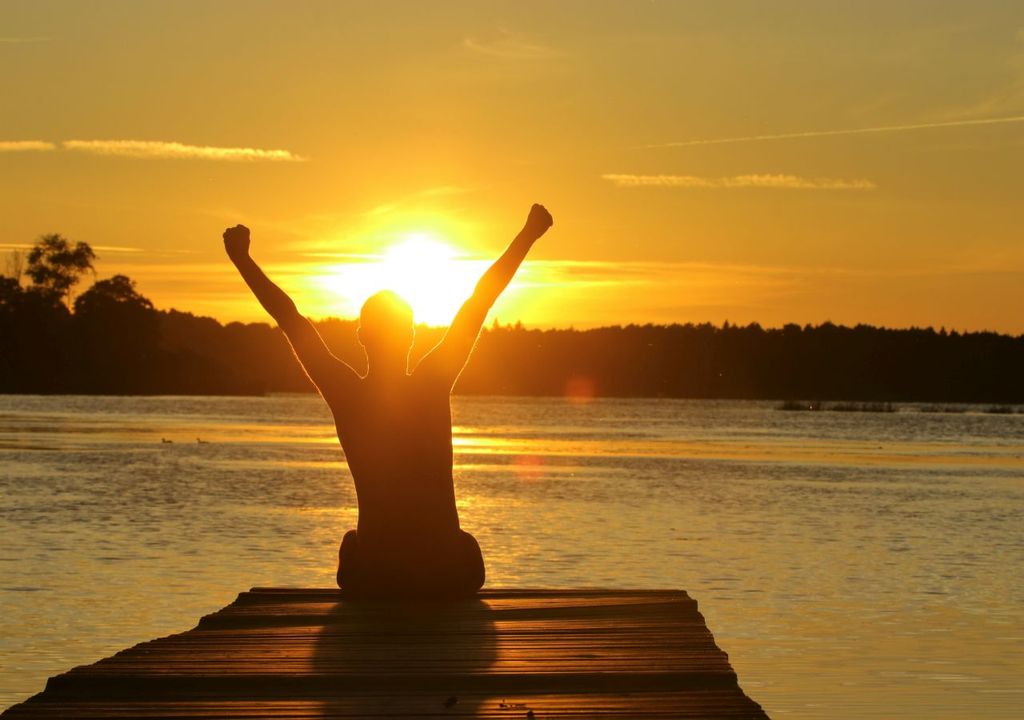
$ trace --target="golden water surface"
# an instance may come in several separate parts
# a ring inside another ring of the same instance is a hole
[[[489,586],[673,587],[686,589],[697,601],[720,645],[728,652],[745,691],[776,718],[1019,718],[1024,689],[1024,414],[929,413],[911,405],[893,413],[781,412],[774,403],[707,401],[456,398],[456,483],[462,525],[478,537],[485,553]],[[332,585],[337,542],[356,519],[353,490],[327,412],[313,395],[254,398],[113,398],[0,396],[0,708],[40,691],[48,676],[146,639],[186,629],[251,585]]]

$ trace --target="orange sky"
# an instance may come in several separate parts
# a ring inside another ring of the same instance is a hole
[[[840,4],[815,2],[580,2],[302,2],[7,2],[0,27],[0,251],[29,244],[43,232],[59,232],[97,247],[99,277],[127,272],[159,307],[171,306],[228,320],[264,318],[221,252],[220,231],[239,221],[253,227],[253,254],[311,316],[350,315],[378,283],[404,284],[421,318],[441,324],[478,273],[516,232],[531,202],[545,202],[556,221],[493,314],[537,326],[649,322],[873,323],[1024,332],[1024,246],[1021,229],[1024,165],[1024,5],[1018,2],[913,2]]]

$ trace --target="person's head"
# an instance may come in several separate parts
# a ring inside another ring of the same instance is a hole
[[[406,301],[392,291],[386,290],[376,293],[366,300],[361,309],[358,336],[359,341],[365,349],[371,366],[375,364],[404,364],[411,349],[415,333],[412,310]]]

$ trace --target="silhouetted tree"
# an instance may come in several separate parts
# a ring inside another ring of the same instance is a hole
[[[35,287],[22,288],[14,278],[2,277],[0,281],[0,392],[44,393],[69,392],[72,388],[66,364],[70,356],[69,347],[70,334],[69,330],[70,316],[68,309],[53,292]]]
[[[121,273],[106,280],[97,281],[73,303],[76,315],[106,314],[118,312],[125,313],[151,313],[154,309],[152,302],[137,292],[134,281]]]
[[[155,382],[159,380],[157,373],[159,334],[159,319],[151,301],[137,292],[134,281],[124,275],[116,275],[109,279],[97,281],[75,301],[73,320],[78,351],[76,373],[81,391],[118,394],[151,392]]]
[[[10,251],[5,259],[5,275],[20,285],[21,279],[25,273],[25,269],[27,260],[27,255],[25,251],[20,249],[16,249]]]
[[[4,312],[8,308],[12,306],[21,291],[20,285],[14,277],[0,276],[0,312]]]
[[[93,262],[97,257],[88,243],[80,241],[72,243],[59,234],[48,234],[40,237],[28,253],[26,273],[39,289],[55,294],[60,299],[67,301],[73,287],[85,272],[94,270]]]

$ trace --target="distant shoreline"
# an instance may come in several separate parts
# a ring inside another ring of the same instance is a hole
[[[456,394],[537,397],[567,397],[581,402],[593,397],[775,400],[794,403],[976,403],[996,406],[1024,404],[1024,336],[928,328],[892,329],[861,325],[846,327],[827,322],[817,326],[792,324],[766,329],[757,324],[725,324],[628,325],[586,329],[538,329],[494,323],[482,331],[475,350],[456,387]],[[142,301],[97,303],[88,313],[41,301],[33,293],[21,291],[14,303],[0,308],[0,394],[259,396],[271,393],[313,391],[281,331],[267,323],[221,323],[212,318],[171,310],[156,310]],[[314,324],[335,355],[361,373],[366,365],[353,320],[327,319]],[[419,326],[410,358],[411,366],[442,338],[446,328]]]
[[[647,400],[708,402],[720,401],[733,402],[771,403],[775,406],[771,409],[783,412],[838,413],[896,413],[1014,415],[1024,415],[1024,403],[1005,403],[973,402],[951,403],[940,401],[900,401],[866,402],[837,399],[798,400],[774,398],[740,398],[637,396],[594,396],[583,399],[558,395],[524,395],[484,393],[456,393],[454,397],[507,400],[542,400],[563,399],[570,404],[586,404],[592,401]],[[312,398],[317,396],[316,390],[301,391],[270,392],[259,394],[179,394],[157,393],[142,394],[2,392],[0,397],[37,398],[65,397],[70,398],[145,398],[152,399],[223,398],[264,399],[285,398]]]

